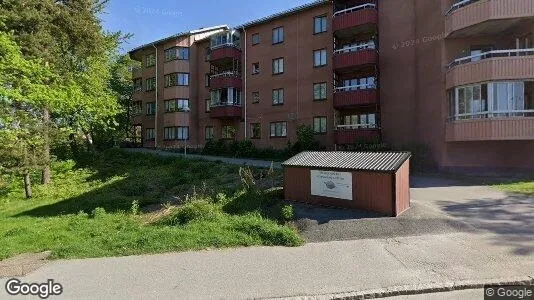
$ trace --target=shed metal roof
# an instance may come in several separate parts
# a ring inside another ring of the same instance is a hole
[[[333,152],[302,152],[282,163],[283,167],[302,167],[325,168],[351,170],[387,172],[395,172],[401,167],[403,163],[411,157],[410,152],[344,152],[337,151]]]

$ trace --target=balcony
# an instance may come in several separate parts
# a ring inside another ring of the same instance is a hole
[[[446,142],[475,141],[493,141],[516,140],[534,140],[534,117],[505,117],[503,118],[485,118],[466,120],[460,120],[447,122],[446,127]],[[534,114],[534,110],[532,110],[531,116]]]
[[[333,16],[333,30],[336,37],[342,39],[352,37],[359,34],[374,32],[376,31],[378,20],[378,14],[376,8],[376,4],[372,3],[365,4],[341,10],[335,12]]]
[[[463,0],[455,3],[446,13],[445,30],[446,36],[451,37],[462,37],[498,34],[506,31],[516,26],[521,26],[521,24],[531,24],[534,19],[534,2],[531,0]]]
[[[457,59],[450,64],[446,76],[446,85],[447,89],[457,86],[488,81],[507,80],[525,80],[534,78],[534,49],[515,49],[513,50],[497,50],[486,52],[471,56]]]
[[[353,71],[358,68],[362,68],[378,64],[378,54],[376,49],[371,48],[367,45],[360,45],[344,49],[335,50],[333,58],[333,67],[335,71],[340,73]]]
[[[231,104],[221,103],[220,105],[216,105],[211,107],[210,116],[211,118],[222,119],[226,119],[241,118],[242,114],[242,109],[241,105]]]
[[[378,94],[376,89],[374,85],[372,86],[359,86],[339,87],[335,89],[334,98],[334,108],[339,109],[347,109],[356,108],[361,106],[376,105],[378,104]]]
[[[218,89],[232,87],[239,89],[243,88],[242,87],[242,81],[240,75],[240,74],[233,72],[223,72],[225,73],[221,73],[210,76],[210,88],[213,89]]]
[[[336,144],[341,145],[348,145],[357,143],[363,141],[369,141],[378,140],[380,137],[380,128],[354,128],[350,126],[339,125],[335,133],[335,140]]]

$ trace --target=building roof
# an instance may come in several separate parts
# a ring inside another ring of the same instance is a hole
[[[217,25],[217,26],[202,28],[185,32],[178,33],[162,39],[136,47],[128,52],[130,54],[134,52],[149,46],[157,44],[171,40],[177,38],[187,36],[204,33],[205,32],[212,31],[220,29],[229,29],[228,25]]]
[[[303,152],[293,157],[282,163],[283,167],[307,167],[365,171],[390,172],[396,172],[412,155],[408,152],[342,152],[336,151],[334,152]]]
[[[244,27],[246,28],[249,27],[261,24],[280,18],[296,13],[310,9],[316,7],[329,3],[329,0],[316,0],[312,2],[307,4],[306,4],[287,10],[268,16],[263,18],[257,19],[235,27],[234,28],[238,29]]]

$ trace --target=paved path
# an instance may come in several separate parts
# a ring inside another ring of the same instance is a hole
[[[187,154],[164,151],[159,150],[155,150],[143,148],[125,148],[124,150],[132,152],[143,153],[158,154],[156,155],[166,156],[183,157],[191,159],[205,160],[210,161],[219,161],[231,164],[238,165],[246,165],[254,167],[263,168],[270,168],[272,164],[274,168],[281,168],[281,162],[274,162],[266,160],[247,159],[233,158],[214,156],[191,154]]]
[[[449,286],[459,282],[478,282],[508,280],[526,280],[534,276],[534,228],[533,224],[534,204],[532,199],[511,196],[486,187],[465,186],[444,180],[416,178],[411,193],[413,202],[425,209],[413,215],[413,219],[446,219],[464,224],[473,230],[450,230],[434,233],[417,232],[393,237],[380,235],[370,238],[307,244],[299,248],[260,247],[112,258],[54,261],[25,277],[24,281],[43,282],[50,277],[64,285],[63,298],[105,298],[142,299],[150,298],[173,299],[234,299],[315,296],[321,299],[334,295],[344,295],[364,291],[383,291],[404,286],[423,287]],[[387,226],[387,217],[382,224],[379,219],[373,226]],[[455,293],[436,294],[454,298]],[[462,295],[475,295],[470,291],[456,293]],[[348,220],[333,220],[329,222],[359,222]],[[0,298],[7,296],[2,288]]]

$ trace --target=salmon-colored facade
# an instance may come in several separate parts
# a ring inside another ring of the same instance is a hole
[[[132,96],[137,114],[131,118],[142,138],[144,147],[201,147],[210,139],[250,139],[258,147],[282,148],[295,141],[298,125],[311,125],[316,132],[317,139],[328,149],[340,149],[359,142],[380,140],[394,149],[424,148],[430,165],[443,169],[534,169],[534,2],[530,0],[349,0],[315,1],[316,2],[233,28],[218,26],[184,33],[137,48],[130,52],[132,58],[143,62],[142,70],[134,70],[134,78],[141,78],[142,88]],[[148,79],[156,76],[157,67],[157,89],[147,91]],[[157,65],[146,64],[156,49],[158,54]]]

